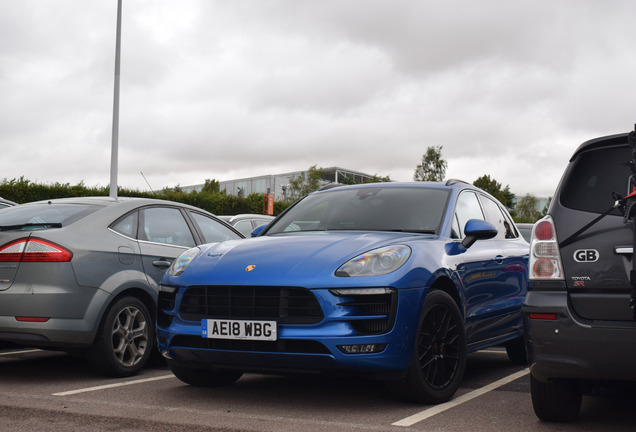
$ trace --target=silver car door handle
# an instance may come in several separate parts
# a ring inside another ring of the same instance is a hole
[[[162,268],[168,268],[171,264],[171,262],[170,261],[160,260],[156,260],[151,263],[154,265],[154,266]]]

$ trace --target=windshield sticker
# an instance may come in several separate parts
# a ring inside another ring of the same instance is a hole
[[[576,262],[584,263],[585,262],[594,262],[598,261],[599,257],[599,251],[592,249],[579,249],[574,252],[573,257]]]

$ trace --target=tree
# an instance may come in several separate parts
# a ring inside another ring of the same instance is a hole
[[[515,201],[515,195],[510,190],[508,185],[502,189],[502,184],[493,179],[488,175],[483,175],[474,181],[473,185],[480,188],[494,197],[510,210],[514,209]]]
[[[324,174],[323,170],[314,165],[305,173],[303,173],[296,177],[290,179],[288,193],[289,191],[288,198],[294,201],[306,195],[319,189],[320,187],[320,182]]]
[[[541,213],[541,217],[546,216],[549,210],[549,209],[552,199],[552,197],[548,197],[547,203],[546,204],[543,209]]]
[[[392,181],[389,176],[382,177],[375,174],[374,175],[361,181],[360,177],[352,176],[354,177],[339,177],[338,182],[342,184],[349,185],[359,184],[364,183],[371,183],[388,182]]]
[[[416,181],[443,181],[445,177],[447,166],[447,162],[442,157],[442,150],[443,146],[436,146],[438,147],[429,146],[426,152],[422,157],[422,162],[416,167],[413,178]]]
[[[220,193],[220,182],[214,179],[212,179],[214,180],[206,179],[203,187],[202,188],[201,192],[214,193]]]
[[[535,196],[531,194],[526,194],[517,204],[515,210],[516,217],[515,220],[518,223],[533,223],[541,218],[541,212],[537,208],[537,200]]]
[[[386,176],[382,177],[377,175],[378,174],[374,174],[372,177],[364,181],[363,183],[372,183],[387,182],[391,182],[390,176]]]

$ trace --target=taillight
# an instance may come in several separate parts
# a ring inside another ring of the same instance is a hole
[[[0,247],[0,262],[69,262],[72,258],[72,252],[54,243],[38,238],[24,238],[6,244]]]
[[[546,241],[555,239],[554,228],[551,220],[539,220],[533,228],[533,234],[537,240]]]
[[[530,248],[529,279],[542,279],[563,280],[563,273],[559,247],[557,241],[553,222],[550,216],[546,216],[534,225],[532,235]]]

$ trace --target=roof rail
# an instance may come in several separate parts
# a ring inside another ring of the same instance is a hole
[[[345,186],[345,184],[337,183],[330,183],[318,189],[320,191],[326,190],[342,186]]]
[[[445,184],[448,186],[453,185],[458,183],[469,184],[471,184],[463,180],[455,179],[448,179]]]

